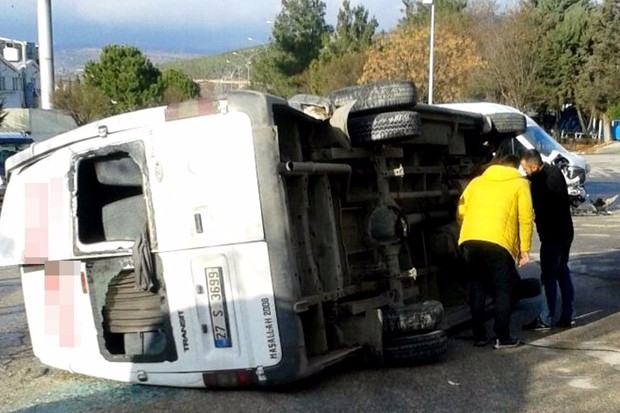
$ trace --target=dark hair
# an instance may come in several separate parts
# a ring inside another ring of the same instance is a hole
[[[531,149],[524,151],[521,155],[521,160],[525,161],[526,163],[535,164],[535,165],[539,166],[543,165],[543,161],[539,152],[535,149]]]
[[[519,157],[513,154],[509,154],[501,157],[497,160],[497,164],[506,166],[510,166],[518,169],[520,164],[520,160]]]

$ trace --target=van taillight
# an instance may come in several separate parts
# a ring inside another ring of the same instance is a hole
[[[203,382],[207,387],[230,388],[246,387],[252,385],[252,378],[254,374],[253,370],[230,370],[232,371],[227,371],[203,373]]]

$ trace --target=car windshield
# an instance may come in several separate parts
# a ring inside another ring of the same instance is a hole
[[[543,130],[540,126],[536,125],[528,125],[523,135],[534,147],[538,152],[547,156],[554,150],[555,150],[561,153],[565,153],[568,151],[563,147],[555,140]]]

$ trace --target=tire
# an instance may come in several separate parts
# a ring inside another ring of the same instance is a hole
[[[424,334],[412,335],[392,340],[384,345],[383,351],[385,364],[389,366],[399,366],[425,364],[434,362],[440,359],[448,350],[448,341],[447,334],[442,330],[437,330]]]
[[[352,102],[356,101],[355,105],[351,108],[350,113],[358,113],[366,111],[389,108],[400,107],[409,105],[414,106],[417,102],[417,90],[414,83],[409,81],[390,81],[388,82],[379,82],[362,85],[348,87],[331,92],[328,96],[336,107],[340,107]]]
[[[523,133],[526,129],[526,121],[525,117],[521,114],[517,113],[496,113],[494,114],[488,115],[491,120],[494,130],[499,133],[512,133],[519,134]]]
[[[436,330],[443,319],[444,313],[443,305],[439,302],[430,300],[425,302],[408,305],[404,307],[386,309],[382,311],[383,325],[383,331],[386,336],[396,336],[419,332]]]
[[[354,143],[384,143],[395,142],[410,139],[415,137],[421,135],[421,121],[420,116],[417,112],[405,111],[400,111],[396,112],[388,112],[357,117],[349,118],[348,123],[348,133]]]

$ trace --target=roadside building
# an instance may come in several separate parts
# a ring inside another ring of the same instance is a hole
[[[30,42],[16,40],[0,37],[0,99],[3,99],[4,108],[35,108],[39,107],[39,101],[41,93],[40,76],[40,72],[38,60],[38,51],[37,47],[34,43]]]

